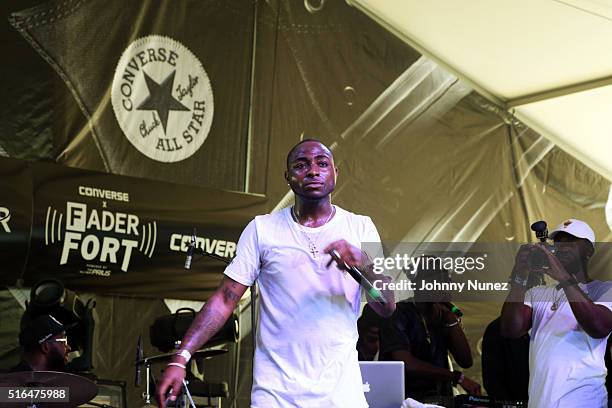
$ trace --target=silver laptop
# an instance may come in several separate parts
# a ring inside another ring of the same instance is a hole
[[[404,362],[390,361],[359,361],[365,398],[370,408],[399,408],[404,400],[405,389],[404,376]]]

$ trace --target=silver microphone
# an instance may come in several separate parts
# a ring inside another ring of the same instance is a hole
[[[188,248],[184,266],[184,269],[190,269],[191,267],[194,252],[196,244],[196,233],[195,228],[188,247]]]
[[[386,298],[381,291],[380,291],[373,286],[362,273],[359,269],[354,266],[351,266],[341,258],[340,253],[335,249],[329,252],[329,253],[334,260],[340,264],[344,266],[347,271],[360,286],[376,301],[381,304],[386,305],[388,302]]]
[[[140,387],[141,383],[141,373],[143,354],[142,337],[140,334],[137,342],[136,361],[135,385],[135,387]]]

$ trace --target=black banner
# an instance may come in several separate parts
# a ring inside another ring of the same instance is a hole
[[[20,199],[12,204],[0,205],[10,217],[9,223],[5,220],[0,226],[9,225],[12,233],[30,231],[30,218],[32,236],[21,234],[15,236],[13,248],[22,248],[21,251],[13,250],[10,270],[21,271],[28,243],[30,250],[23,279],[25,285],[31,285],[42,279],[53,277],[61,280],[71,289],[127,295],[203,299],[217,286],[224,264],[212,259],[195,260],[190,271],[183,268],[188,243],[195,227],[198,247],[209,253],[228,258],[234,257],[239,236],[262,197],[231,192],[205,189],[79,170],[45,163],[34,163],[29,165],[13,160],[1,159],[0,170],[4,175],[13,169],[14,179],[3,177],[1,182],[10,184],[14,190],[9,195]],[[18,273],[6,280],[5,284],[13,284]],[[33,207],[33,217],[29,212]]]
[[[0,258],[2,262],[0,277],[0,285],[14,285],[22,274],[27,255],[30,236],[32,213],[32,186],[30,169],[25,161],[11,159],[2,159],[0,167]]]

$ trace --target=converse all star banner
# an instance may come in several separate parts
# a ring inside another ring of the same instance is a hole
[[[80,111],[66,120],[66,128],[53,133],[54,145],[63,145],[62,162],[74,166],[124,175],[239,191],[244,190],[247,155],[248,114],[251,84],[254,2],[240,0],[158,2],[154,1],[132,2],[88,0],[68,0],[48,3],[12,14],[11,23],[57,73],[73,100],[65,103],[77,105]]]

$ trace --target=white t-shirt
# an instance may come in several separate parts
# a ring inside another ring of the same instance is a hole
[[[529,384],[529,407],[540,408],[573,408],[577,407],[602,408],[607,407],[607,394],[605,383],[607,371],[604,361],[607,338],[597,339],[590,337],[579,325],[573,313],[563,290],[556,291],[555,285],[533,287],[527,292],[524,303],[532,308],[532,323],[529,356],[530,379]],[[612,310],[612,282],[592,281],[586,284],[579,284],[580,288],[597,304],[601,304]],[[558,308],[555,312],[551,307],[554,301],[558,300]]]
[[[256,217],[244,230],[238,242],[237,256],[224,272],[227,276],[250,287],[257,279],[260,291],[260,319],[257,334],[251,406],[258,408],[295,407],[346,407],[357,408],[366,407],[356,349],[357,335],[356,322],[360,308],[361,295],[358,284],[348,275],[336,268],[335,263],[330,267],[326,266],[331,257],[322,251],[330,243],[343,238],[358,248],[364,242],[381,242],[377,230],[369,217],[356,215],[336,206],[336,213],[329,222],[318,228],[301,227],[293,221],[289,207],[271,214]],[[312,255],[306,233],[319,251],[316,258]]]

